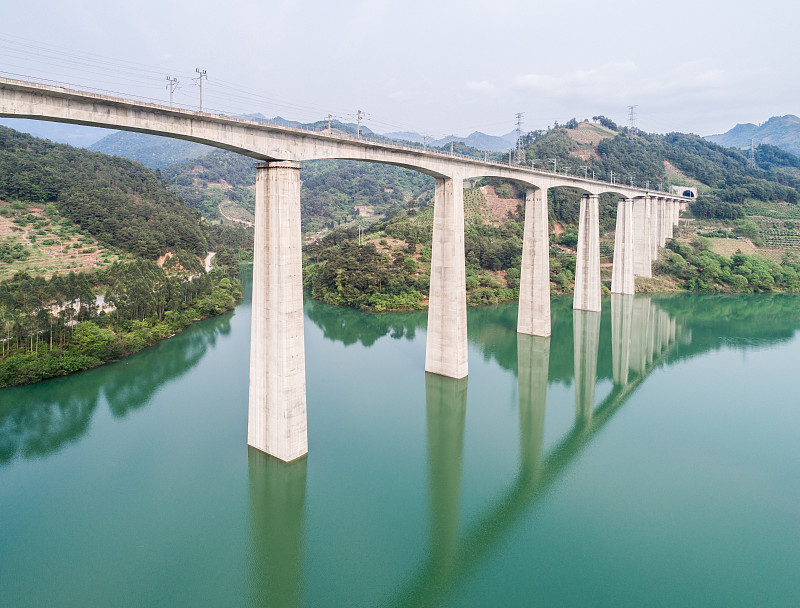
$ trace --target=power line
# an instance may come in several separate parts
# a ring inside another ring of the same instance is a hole
[[[72,88],[96,91],[123,97],[144,98],[153,101],[164,99],[165,87],[171,106],[192,105],[190,88],[170,84],[172,78],[182,82],[193,80],[200,88],[200,108],[205,111],[215,108],[226,108],[219,113],[237,115],[255,111],[274,112],[289,110],[304,115],[298,118],[304,121],[321,116],[353,116],[340,110],[331,112],[331,106],[296,101],[243,88],[238,84],[215,78],[209,83],[204,69],[202,75],[198,68],[194,74],[188,71],[136,62],[36,41],[0,32],[0,73],[27,80],[42,81]],[[437,129],[440,135],[478,130],[485,132],[507,123],[498,121],[454,127],[440,125]],[[423,131],[408,124],[399,124],[395,121],[382,121],[370,116],[368,121],[393,129],[407,131]]]

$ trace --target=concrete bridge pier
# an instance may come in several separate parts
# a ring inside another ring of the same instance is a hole
[[[611,292],[615,294],[635,294],[634,271],[634,235],[633,212],[633,199],[624,198],[619,200],[617,207],[617,213],[612,274]]]
[[[666,241],[667,223],[666,204],[667,206],[666,200],[662,198],[657,199],[658,229],[658,247],[663,247]]]
[[[601,310],[600,255],[599,242],[599,197],[595,195],[584,195],[581,199],[578,238],[573,309],[597,312]]]
[[[675,203],[671,200],[666,200],[666,207],[666,239],[670,239],[674,237],[674,233],[675,217],[674,209]]]
[[[650,249],[650,258],[651,262],[656,259],[658,255],[659,237],[660,225],[659,227],[658,199],[654,197],[648,197],[649,204],[650,234],[650,239],[649,243]]]
[[[259,164],[257,170],[252,310],[248,434],[248,445],[287,462],[302,456],[308,452],[303,317],[302,264],[300,212],[300,167],[297,163],[279,161]]]
[[[549,223],[547,199],[547,189],[528,189],[526,193],[524,233],[521,268],[517,333],[546,337],[551,335],[549,249]]]
[[[464,231],[463,178],[438,178],[435,183],[432,245],[425,371],[457,379],[468,376]]]
[[[652,276],[651,269],[651,244],[650,201],[648,197],[643,197],[634,199],[633,207],[634,223],[633,236],[634,234],[634,275],[649,278]]]

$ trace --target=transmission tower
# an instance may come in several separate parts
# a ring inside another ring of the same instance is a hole
[[[751,138],[751,144],[750,148],[749,153],[748,165],[750,169],[756,169],[755,150],[754,140],[755,139]]]
[[[514,159],[515,163],[519,165],[524,164],[525,160],[525,152],[523,147],[522,132],[522,120],[525,113],[516,113],[517,125],[517,142]]]
[[[638,105],[628,105],[629,115],[629,121],[630,131],[631,135],[635,137],[636,132],[635,123],[635,117],[636,113],[635,111]]]

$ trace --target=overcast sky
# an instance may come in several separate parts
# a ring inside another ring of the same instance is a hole
[[[739,122],[763,122],[773,115],[800,114],[800,85],[797,44],[800,2],[677,0],[660,3],[621,0],[487,1],[388,0],[280,1],[135,0],[130,2],[41,0],[4,3],[0,25],[0,73],[42,78],[167,101],[166,74],[178,76],[181,86],[175,102],[197,105],[199,90],[190,79],[196,67],[205,68],[204,107],[230,112],[257,113],[304,121],[321,119],[328,114],[350,121],[359,109],[367,113],[365,124],[377,132],[408,130],[439,137],[452,133],[463,136],[477,130],[499,136],[514,129],[516,112],[524,112],[524,131],[543,128],[552,123],[602,114],[627,125],[629,105],[636,105],[636,126],[652,132],[684,131],[704,135],[726,131]]]

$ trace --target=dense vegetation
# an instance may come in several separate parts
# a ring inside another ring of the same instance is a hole
[[[382,215],[426,204],[432,199],[433,179],[423,174],[392,166],[352,161],[321,160],[304,163],[301,173],[301,217],[304,231],[314,231],[323,227],[332,228],[357,216],[356,206],[368,206],[373,213]],[[217,206],[222,202],[231,201],[252,212],[255,206],[254,189],[257,163],[254,159],[228,152],[217,150],[201,158],[172,165],[161,170],[162,179],[189,205],[207,217],[213,219],[221,217]]]
[[[227,276],[234,267],[183,280],[170,275],[152,261],[139,259],[131,262],[119,263],[93,273],[55,275],[48,280],[20,272],[11,280],[0,283],[0,325],[2,348],[0,362],[0,387],[33,382],[98,366],[102,363],[134,353],[188,326],[193,320],[217,314],[233,308],[241,295],[239,282]],[[104,305],[93,295],[98,289],[104,294]]]
[[[432,207],[414,217],[402,216],[374,223],[365,229],[361,237],[363,244],[358,244],[358,230],[354,228],[338,229],[305,247],[304,282],[313,297],[331,304],[351,306],[362,310],[375,311],[421,309],[425,304],[429,293],[432,232]],[[473,217],[465,225],[466,282],[468,306],[476,306],[518,299],[522,243],[523,223],[517,217],[509,217],[503,224],[496,226]],[[552,293],[571,293],[575,267],[575,254],[554,244],[551,250]]]
[[[195,159],[184,161],[162,168],[159,173],[171,190],[178,194],[186,204],[200,212],[204,217],[213,219],[220,218],[218,204],[224,201],[232,201],[253,213],[255,206],[256,159],[221,150],[214,151]]]
[[[766,146],[759,167],[750,169],[747,158],[739,151],[726,149],[695,136],[674,133],[664,136],[630,132],[605,119],[603,138],[593,146],[582,145],[571,133],[580,126],[574,119],[566,125],[528,134],[525,140],[527,158],[555,160],[558,166],[576,172],[577,167],[607,179],[613,172],[618,182],[631,177],[636,185],[667,188],[672,183],[699,183],[703,194],[692,207],[695,216],[739,221],[721,235],[745,238],[758,245],[763,244],[761,231],[777,239],[792,239],[782,233],[792,229],[782,225],[761,230],[753,221],[743,221],[747,204],[784,202],[794,206],[798,200],[797,169],[800,159]],[[409,214],[372,224],[361,237],[363,244],[359,245],[356,227],[335,231],[306,248],[306,285],[316,299],[366,310],[385,310],[424,307],[430,279],[431,207],[423,207],[419,215]],[[713,254],[706,246],[696,245],[697,250],[685,257],[687,245],[675,243],[665,260],[653,270],[672,277],[680,288],[697,291],[796,291],[796,263],[788,258],[781,264],[739,253],[731,259]],[[468,216],[465,228],[468,300],[471,305],[501,302],[518,297],[523,216],[521,206],[499,225]],[[564,231],[551,237],[551,292],[568,294],[573,290],[580,192],[565,187],[549,191],[551,225],[559,224]],[[616,198],[605,194],[600,201],[601,234],[612,233],[616,223]],[[486,178],[471,186],[491,185],[500,196],[522,197],[514,185]],[[609,263],[613,253],[610,236],[601,241],[601,256]]]
[[[0,387],[35,381],[84,369],[133,353],[186,327],[191,321],[231,309],[240,297],[238,247],[252,247],[252,233],[235,226],[208,226],[197,212],[190,209],[147,168],[129,160],[71,148],[0,128],[0,200],[11,201],[0,205],[0,219],[10,235],[0,243],[0,261],[13,265],[31,256],[39,243],[58,252],[58,258],[75,257],[72,251],[94,251],[97,245],[109,247],[120,255],[98,257],[95,268],[90,271],[48,275],[44,267],[34,267],[0,283]],[[216,251],[214,270],[206,274],[202,258],[212,245]],[[161,267],[155,260],[163,255]]]
[[[0,199],[17,200],[43,204],[53,202],[62,214],[78,224],[102,243],[112,245],[136,255],[153,259],[175,248],[186,249],[199,255],[208,250],[207,234],[200,225],[201,215],[184,206],[178,197],[164,188],[152,171],[137,163],[120,157],[112,157],[42,140],[0,126]]]
[[[681,243],[675,240],[668,241],[666,253],[653,271],[674,277],[680,282],[683,288],[689,291],[758,293],[779,292],[795,292],[800,290],[800,258],[787,254],[780,264],[765,258],[737,253],[728,258],[709,251],[707,240],[699,239],[690,244]]]

